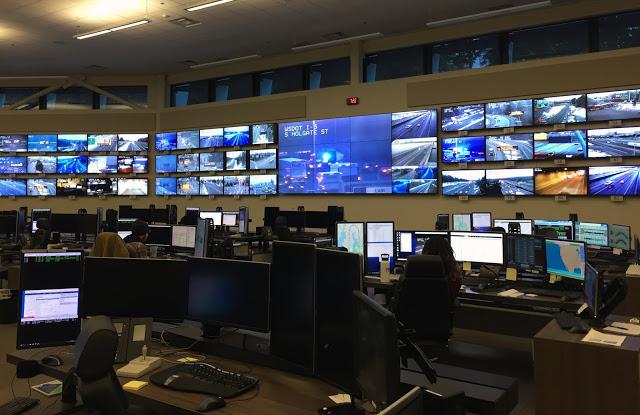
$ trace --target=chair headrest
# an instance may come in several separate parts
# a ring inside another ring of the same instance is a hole
[[[445,269],[441,257],[437,255],[414,255],[408,257],[404,272],[405,278],[445,278]]]
[[[115,328],[110,318],[102,315],[83,320],[82,329],[76,341],[74,352],[76,371],[78,377],[84,381],[89,381],[106,376],[112,368],[117,350],[118,336]]]

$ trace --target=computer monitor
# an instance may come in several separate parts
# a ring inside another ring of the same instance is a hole
[[[575,241],[546,239],[545,244],[547,271],[550,274],[573,279],[583,281],[585,277],[586,258],[585,247],[585,243],[580,241]]]
[[[450,232],[450,242],[455,258],[459,262],[483,263],[488,264],[504,264],[504,248],[503,246],[504,234],[500,233],[474,232]]]
[[[505,233],[528,235],[533,235],[533,227],[532,220],[520,219],[494,219],[493,224],[494,227],[498,227],[504,229]]]
[[[17,235],[17,214],[12,214],[10,215],[0,215],[0,235]]]
[[[587,263],[585,268],[584,291],[584,299],[590,310],[592,318],[597,319],[600,307],[600,280],[598,272],[591,264]]]
[[[415,387],[404,395],[399,399],[377,414],[380,415],[423,415],[425,412],[423,400],[424,400],[424,393],[422,387]]]
[[[147,258],[113,258],[87,257],[85,261],[84,282],[82,288],[82,316],[106,315],[113,317],[148,317],[165,320],[182,320],[186,317],[188,284],[187,271],[187,262],[183,260],[153,259]]]
[[[98,230],[98,220],[96,214],[67,214],[53,213],[51,216],[51,232],[70,233],[75,233],[96,234]]]
[[[195,214],[197,217],[200,211],[200,208],[188,207],[185,210],[185,214],[187,215],[191,214]]]
[[[625,225],[609,224],[609,247],[616,248],[626,250],[631,250],[631,228]]]
[[[364,222],[336,222],[336,246],[342,248],[346,248],[348,252],[355,253],[364,256],[365,239],[364,234],[365,225]]]
[[[491,217],[491,213],[487,212],[472,212],[472,230],[475,232],[487,232],[491,230],[492,224]]]
[[[31,220],[35,222],[36,221],[41,218],[43,218],[50,219],[52,210],[47,208],[44,209],[34,208],[31,213]]]
[[[249,224],[249,212],[247,207],[240,207],[239,210],[238,215],[238,219],[239,233],[244,235],[248,232]]]
[[[354,364],[356,384],[360,391],[361,398],[366,401],[372,401],[383,406],[390,404],[400,396],[400,368],[397,333],[398,329],[395,315],[360,291],[354,291],[354,329],[353,333],[355,348]]]
[[[223,212],[219,211],[200,211],[200,218],[205,219],[210,219],[213,221],[213,225],[216,226],[221,226],[222,224]]]
[[[394,257],[396,261],[405,261],[409,256],[422,254],[422,251],[428,241],[434,236],[439,236],[448,239],[448,232],[438,231],[395,231],[396,238],[395,243],[396,251]]]
[[[168,225],[149,225],[149,234],[146,243],[148,245],[167,247],[172,246],[172,226]]]
[[[188,274],[189,284],[188,307],[188,319],[201,322],[211,326],[239,328],[263,332],[268,332],[270,327],[269,321],[270,303],[270,264],[259,262],[206,258],[192,258],[188,258]]]
[[[572,240],[574,236],[574,222],[567,220],[540,220],[536,219],[534,222],[534,228],[535,234],[549,237],[546,233],[550,229],[556,232],[557,236],[557,239],[568,240]]]
[[[388,253],[390,264],[393,260],[394,250],[394,222],[366,222],[366,250],[367,254],[366,269],[366,273],[371,274],[380,272],[380,256]]]
[[[436,230],[449,230],[449,214],[437,214],[436,225]]]
[[[238,212],[223,212],[222,221],[222,225],[226,226],[230,226],[233,227],[238,226]]]
[[[507,234],[505,237],[505,265],[509,268],[514,268],[520,271],[531,274],[545,274],[546,267],[545,250],[545,241],[543,237],[530,235],[516,234]]]
[[[195,243],[194,254],[195,257],[207,257],[208,249],[209,226],[209,222],[207,219],[199,218],[196,227]]]
[[[456,231],[467,231],[467,232],[472,230],[472,223],[471,214],[452,214],[453,222],[453,230]]]
[[[575,222],[575,240],[582,241],[588,245],[592,245],[602,247],[608,247],[609,243],[608,239],[609,235],[608,224],[602,223]]]
[[[124,218],[118,218],[118,229],[121,231],[131,231],[132,229],[133,223],[137,220],[132,218],[128,218],[122,219]]]
[[[131,232],[133,231],[119,231],[117,232],[120,237],[120,238],[124,239],[133,233]]]
[[[171,234],[171,246],[175,248],[188,248],[192,249],[195,248],[196,238],[196,227],[192,226],[174,225],[173,224]]]

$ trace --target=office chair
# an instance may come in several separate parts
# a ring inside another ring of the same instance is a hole
[[[273,233],[277,236],[278,240],[283,241],[291,241],[291,232],[287,224],[287,218],[284,216],[277,216],[274,222]]]
[[[416,255],[408,257],[396,296],[394,304],[394,311],[399,321],[407,328],[416,332],[410,337],[420,345],[433,346],[438,349],[447,348],[453,325],[453,304],[451,300],[448,276],[441,258],[436,255]]]
[[[88,413],[104,415],[151,415],[151,411],[141,407],[130,406],[113,368],[114,361],[118,345],[118,336],[115,328],[109,318],[105,316],[97,316],[83,321],[82,329],[76,341],[74,352],[75,358],[75,372],[80,381],[78,386],[78,390]]]

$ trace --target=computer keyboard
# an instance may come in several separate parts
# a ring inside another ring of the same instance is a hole
[[[154,384],[176,390],[188,392],[201,393],[216,396],[223,398],[232,398],[250,390],[258,384],[258,378],[226,371],[209,364],[203,363],[183,363],[154,373],[150,377],[150,381]]]
[[[39,403],[38,399],[22,397],[18,397],[14,400],[6,403],[0,406],[0,415],[17,415],[25,412],[35,406]]]
[[[523,288],[518,290],[526,294],[533,294],[541,296],[551,297],[556,298],[561,298],[565,297],[569,300],[574,300],[579,298],[582,296],[582,292],[567,291],[555,290],[551,289],[539,288]]]

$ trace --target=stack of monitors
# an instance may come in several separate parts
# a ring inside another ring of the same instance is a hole
[[[160,177],[156,178],[156,195],[161,196],[171,196],[175,195],[196,196],[235,195],[276,195],[278,190],[277,184],[278,176],[274,174],[261,175],[256,174],[254,175],[220,176],[184,177]]]
[[[202,148],[209,148],[232,147],[256,145],[271,144],[276,143],[277,128],[276,124],[260,124],[251,126],[238,126],[197,130],[172,132],[168,132],[156,134],[156,151],[187,150]]]

